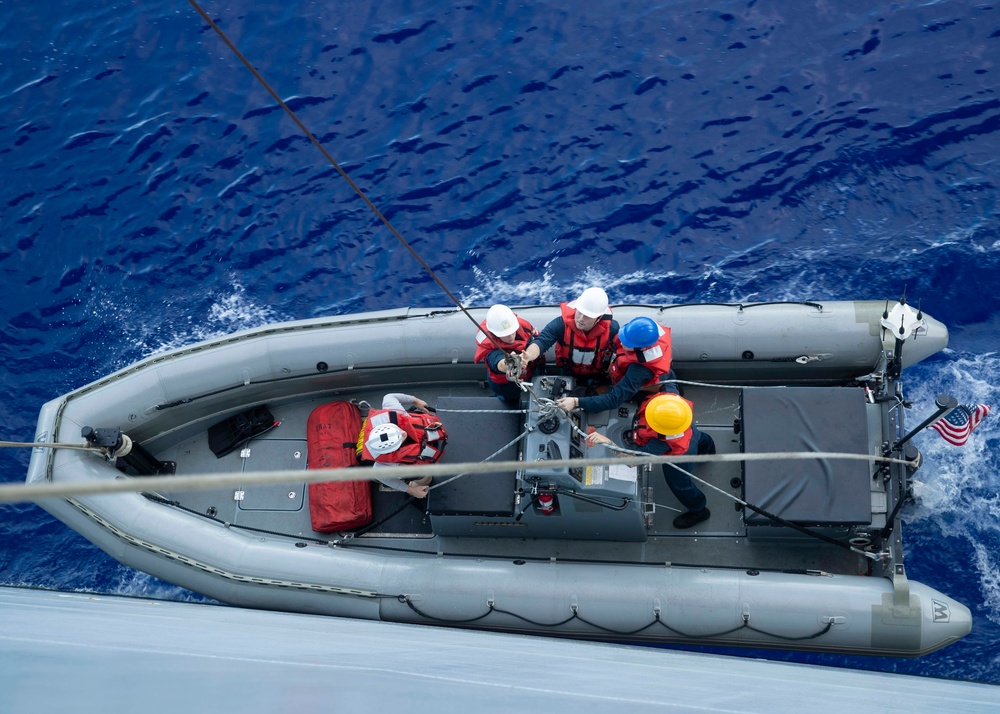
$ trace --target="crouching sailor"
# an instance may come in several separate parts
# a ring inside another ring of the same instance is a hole
[[[692,403],[675,393],[661,393],[650,397],[641,404],[633,421],[633,429],[623,435],[627,447],[633,445],[643,452],[655,455],[704,455],[717,453],[712,437],[699,430],[693,425]],[[710,515],[705,496],[688,474],[668,464],[663,464],[662,469],[667,485],[687,511],[676,517],[672,523],[676,529],[690,528],[708,519]],[[607,437],[596,432],[588,435],[587,442],[589,446],[614,443]],[[693,464],[681,464],[682,468],[690,468]]]
[[[358,441],[358,457],[363,462],[373,462],[375,469],[403,465],[435,463],[443,456],[447,433],[437,416],[428,412],[426,402],[411,395],[400,393],[392,393],[384,396],[381,409],[371,411],[364,423]],[[379,481],[391,488],[418,498],[426,498],[432,477],[404,480],[385,475],[378,477]],[[416,408],[412,413],[406,410],[411,407]]]

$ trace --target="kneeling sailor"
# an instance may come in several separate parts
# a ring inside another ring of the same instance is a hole
[[[365,421],[358,439],[358,457],[363,462],[373,462],[375,469],[402,465],[435,463],[443,456],[447,433],[437,416],[428,412],[428,403],[418,398],[404,393],[392,393],[384,396],[381,409],[371,411]],[[394,490],[403,491],[417,498],[426,498],[432,478],[428,477],[406,481],[386,475],[377,479]],[[410,407],[416,408],[413,412],[406,411]]]

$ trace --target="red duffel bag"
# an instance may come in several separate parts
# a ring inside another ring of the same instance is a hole
[[[358,438],[362,424],[361,413],[357,406],[344,400],[321,405],[313,410],[307,421],[308,469],[349,467],[358,464],[356,451]],[[372,520],[371,486],[369,481],[316,482],[309,485],[309,503],[311,524],[314,531],[327,533],[355,529],[367,524]]]

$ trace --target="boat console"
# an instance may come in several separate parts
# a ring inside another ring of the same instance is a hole
[[[450,434],[443,463],[479,462],[496,453],[490,461],[521,461],[519,470],[493,474],[463,476],[432,490],[427,502],[435,533],[445,536],[505,536],[521,538],[561,538],[642,542],[646,539],[646,526],[640,499],[643,471],[633,467],[550,467],[545,462],[585,456],[585,437],[590,421],[620,432],[631,422],[631,407],[614,414],[550,414],[543,411],[537,399],[552,399],[575,388],[573,377],[536,377],[527,398],[527,414],[518,409],[504,410],[498,400],[488,397],[441,397],[436,404],[444,418],[450,415],[444,410],[470,410],[445,419]]]

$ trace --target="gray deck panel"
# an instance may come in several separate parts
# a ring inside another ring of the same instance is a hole
[[[508,538],[487,539],[429,538],[426,530],[410,533],[382,533],[363,536],[362,541],[377,546],[398,546],[432,552],[439,550],[467,553],[471,551],[498,557],[514,556],[605,559],[706,564],[736,564],[750,568],[813,568],[818,559],[830,572],[857,573],[860,559],[830,545],[816,544],[748,543],[741,513],[725,496],[703,486],[713,517],[686,532],[673,529],[672,520],[682,509],[666,485],[658,466],[650,477],[657,506],[648,542],[641,544],[531,540]],[[338,534],[318,534],[311,530],[307,501],[297,510],[238,510],[232,490],[162,495],[180,499],[185,506],[203,514],[213,506],[223,520],[285,534],[292,538],[309,537],[334,540]],[[738,413],[739,390],[684,385],[685,396],[695,403],[695,418],[700,427],[713,436],[719,453],[738,453],[740,437],[733,432],[733,420]],[[310,410],[325,402],[352,397],[365,400],[377,409],[381,404],[382,392],[364,391],[354,395],[319,396],[271,409],[282,425],[250,443],[252,454],[255,442],[288,440],[288,435],[303,433]],[[157,455],[178,460],[178,473],[211,472],[234,468],[229,459],[240,462],[239,451],[217,460],[208,448],[204,431]],[[396,386],[396,391],[415,393],[434,405],[443,396],[488,397],[489,391],[467,384],[427,386]],[[740,496],[741,488],[731,486],[731,479],[742,474],[738,463],[696,465],[694,472],[725,492]],[[270,487],[279,497],[302,486]]]

